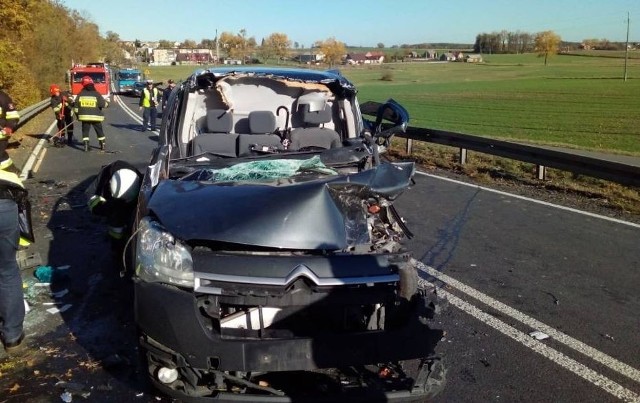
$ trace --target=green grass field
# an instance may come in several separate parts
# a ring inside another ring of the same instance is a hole
[[[593,53],[582,55],[558,55],[550,58],[547,66],[543,66],[543,59],[531,54],[519,55],[484,55],[484,64],[458,63],[396,63],[379,66],[341,66],[342,73],[358,86],[360,102],[368,100],[382,101],[393,97],[410,111],[412,126],[445,130],[502,139],[636,155],[640,155],[640,52],[631,52],[627,65],[627,81],[623,80],[625,58],[623,52],[613,53],[600,57]],[[168,66],[164,67],[148,67],[154,80],[183,79],[195,70],[194,66]]]

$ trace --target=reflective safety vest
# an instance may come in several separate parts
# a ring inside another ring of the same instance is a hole
[[[74,111],[79,121],[88,122],[100,122],[104,121],[104,116],[103,109],[109,105],[104,98],[95,90],[84,88],[78,95],[74,104]]]
[[[157,87],[153,87],[152,91],[153,95],[147,88],[144,88],[144,89],[141,96],[141,101],[140,106],[147,108],[152,106],[152,102],[151,102],[153,99],[153,104],[154,108],[157,104],[158,100],[158,91]]]
[[[31,218],[31,207],[28,197],[28,193],[19,177],[15,173],[7,171],[0,170],[0,197],[10,199],[15,201],[18,207],[18,213],[19,217],[18,221],[20,233],[20,237],[19,242],[21,246],[26,246],[35,241],[33,233],[33,228]]]
[[[63,95],[59,95],[57,96],[52,96],[50,100],[50,105],[52,109],[56,116],[56,119],[62,119],[66,115],[71,115],[71,106],[67,97]]]

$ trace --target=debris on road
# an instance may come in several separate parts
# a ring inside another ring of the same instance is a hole
[[[42,264],[42,260],[40,255],[38,252],[34,252],[30,253],[26,250],[18,250],[16,258],[17,259],[18,265],[21,271],[27,269],[38,266]]]
[[[530,333],[529,334],[529,335],[537,340],[544,340],[549,338],[550,336],[543,332],[539,331],[534,331]]]
[[[46,310],[48,313],[53,314],[62,313],[66,311],[72,307],[72,304],[65,304],[60,308],[56,307],[50,308]]]

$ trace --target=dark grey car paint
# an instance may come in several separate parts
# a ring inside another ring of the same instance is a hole
[[[348,237],[345,228],[345,207],[340,196],[355,197],[359,200],[377,196],[392,200],[398,196],[409,186],[414,170],[414,163],[403,163],[387,163],[366,171],[350,175],[327,177],[323,180],[282,185],[252,183],[240,184],[171,180],[162,181],[153,194],[148,206],[167,230],[179,239],[216,241],[273,248],[312,250],[317,249],[334,250],[343,249],[348,246]]]

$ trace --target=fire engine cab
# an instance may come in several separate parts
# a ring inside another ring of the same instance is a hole
[[[67,73],[67,82],[70,84],[72,97],[77,96],[83,87],[81,81],[84,76],[88,76],[92,78],[95,88],[107,101],[111,101],[111,80],[109,67],[104,63],[97,63],[81,64],[74,64],[72,68]]]

